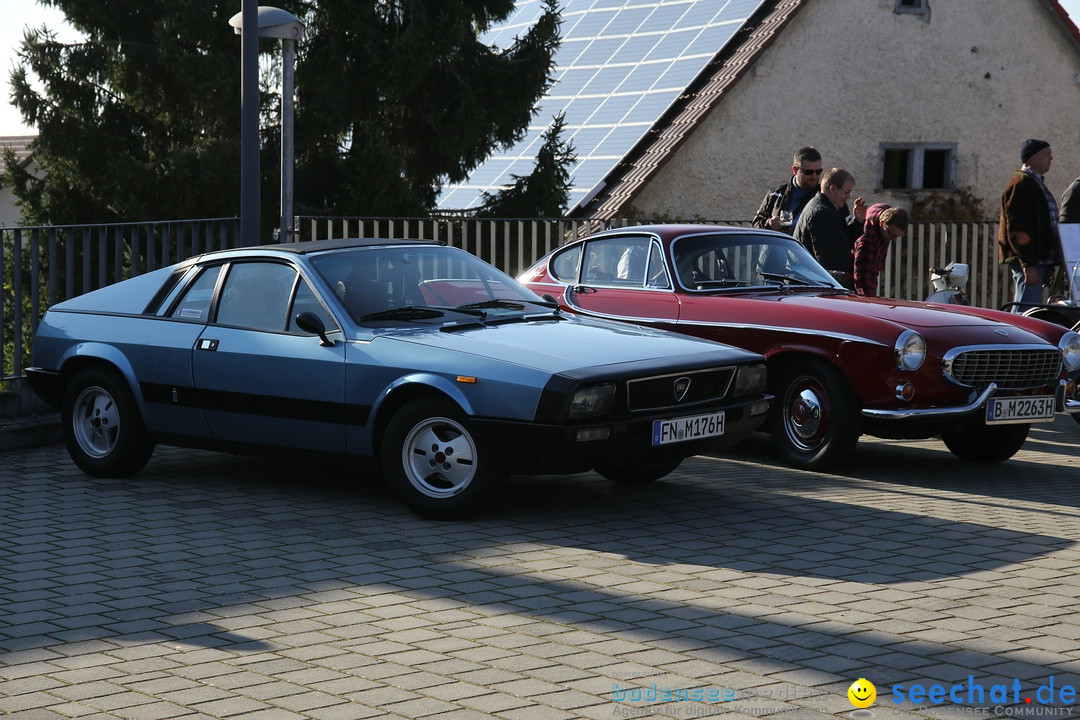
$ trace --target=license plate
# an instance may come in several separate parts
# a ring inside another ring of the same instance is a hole
[[[725,413],[722,411],[714,413],[654,421],[653,430],[652,445],[655,446],[723,435],[725,430]]]
[[[987,405],[986,416],[986,424],[995,424],[1033,422],[1047,422],[1053,419],[1055,411],[1055,398],[1051,396],[1037,396],[1033,397],[1004,397],[992,398]]]

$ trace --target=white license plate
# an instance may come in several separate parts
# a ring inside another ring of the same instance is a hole
[[[714,413],[654,421],[652,443],[655,446],[723,435],[725,430],[725,413],[722,411]]]
[[[987,405],[986,416],[986,424],[1032,422],[1045,422],[1053,420],[1055,409],[1055,398],[1051,396],[1036,396],[1034,397],[1004,397],[992,398]]]

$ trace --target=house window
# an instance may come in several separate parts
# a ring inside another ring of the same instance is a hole
[[[929,13],[928,0],[896,0],[895,13],[921,14],[925,14]]]
[[[881,145],[880,158],[880,188],[901,190],[914,189],[952,189],[955,185],[956,145],[947,143],[925,144],[898,144],[890,143]]]

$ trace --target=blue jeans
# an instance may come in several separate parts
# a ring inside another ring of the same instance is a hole
[[[1024,282],[1024,270],[1021,266],[1019,261],[1014,259],[1008,264],[1014,280],[1014,302],[1023,304],[1013,306],[1011,311],[1015,313],[1021,313],[1030,306],[1044,304],[1044,283],[1051,265],[1043,263],[1036,264],[1037,276],[1037,284],[1029,285]]]

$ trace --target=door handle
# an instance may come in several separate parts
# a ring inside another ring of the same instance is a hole
[[[197,347],[198,350],[210,351],[213,352],[218,348],[219,341],[216,339],[203,338],[198,340]]]

